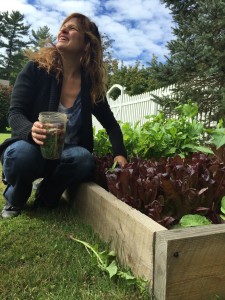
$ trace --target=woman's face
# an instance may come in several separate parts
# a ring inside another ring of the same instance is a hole
[[[71,19],[64,24],[63,24],[58,33],[57,40],[58,40],[56,46],[61,52],[67,52],[77,54],[82,54],[85,46],[84,41],[84,37],[82,33],[78,31],[78,22],[77,18],[71,18]]]

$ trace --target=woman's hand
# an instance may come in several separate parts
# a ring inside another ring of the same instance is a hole
[[[127,163],[127,161],[125,157],[120,155],[118,157],[117,155],[114,159],[114,163],[115,162],[117,161],[121,167],[124,167]]]
[[[45,144],[44,143],[45,138],[46,140],[46,129],[43,128],[43,124],[41,122],[37,121],[33,124],[31,131],[31,134],[32,138],[36,144],[41,145]]]

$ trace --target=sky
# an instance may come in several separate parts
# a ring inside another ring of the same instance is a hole
[[[53,35],[56,35],[61,24],[66,16],[74,12],[78,12],[84,14],[90,18],[95,22],[99,29],[100,33],[104,33],[111,39],[115,41],[112,43],[113,49],[112,56],[128,65],[133,65],[138,59],[143,64],[151,61],[153,55],[157,56],[159,61],[165,61],[165,57],[169,52],[166,46],[169,41],[173,39],[172,30],[172,18],[169,10],[158,0],[2,0],[0,7],[0,12],[7,11],[18,10],[25,18],[25,23],[31,25],[32,29],[36,30],[41,26],[47,25]]]

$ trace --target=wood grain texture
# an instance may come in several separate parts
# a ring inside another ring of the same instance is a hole
[[[190,228],[179,230],[173,230],[165,232],[157,232],[155,240],[154,273],[154,293],[157,300],[172,299],[192,299],[197,300],[204,299],[225,299],[225,224],[220,225],[213,225],[194,228]],[[217,294],[221,298],[216,298]]]
[[[118,258],[123,265],[130,267],[135,276],[142,276],[149,280],[153,280],[153,236],[155,231],[167,231],[166,229],[148,217],[119,200],[113,195],[94,183],[90,183],[86,184],[82,184],[76,193],[69,191],[66,197],[75,200],[74,206],[85,221],[92,226],[94,230],[98,233],[103,240],[111,242],[111,248],[116,251]]]

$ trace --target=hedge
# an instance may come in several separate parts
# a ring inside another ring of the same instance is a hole
[[[10,98],[12,90],[12,86],[7,86],[0,84],[0,132],[5,132],[8,125],[7,118],[7,114],[9,109],[10,103]]]

